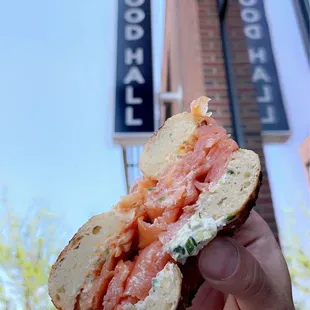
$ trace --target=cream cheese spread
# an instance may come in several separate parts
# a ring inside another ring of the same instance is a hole
[[[178,232],[174,238],[165,246],[165,250],[172,255],[173,258],[183,264],[184,264],[189,256],[193,256],[197,255],[202,248],[213,239],[214,239],[220,229],[221,230],[226,224],[227,220],[227,216],[215,220],[211,217],[203,218],[199,209],[189,220]]]

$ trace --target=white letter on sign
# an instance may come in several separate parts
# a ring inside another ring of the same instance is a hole
[[[144,84],[145,82],[144,78],[141,73],[138,67],[134,66],[129,69],[129,70],[123,81],[125,85],[126,84],[129,84],[134,81],[135,81],[140,84]]]
[[[266,85],[261,88],[263,88],[263,92],[264,92],[263,96],[258,97],[257,99],[259,103],[268,103],[272,102],[273,98],[272,97],[272,88],[268,85]]]
[[[134,97],[134,90],[132,86],[126,86],[125,91],[125,100],[127,104],[141,104],[142,102],[142,98]]]
[[[257,2],[257,0],[239,0],[239,2],[241,5],[248,6],[252,6],[256,4]]]
[[[144,0],[125,0],[125,4],[126,4],[131,7],[137,7],[141,5],[146,1]]]
[[[143,64],[143,49],[141,48],[137,48],[135,52],[130,48],[126,48],[125,51],[125,64],[128,65],[132,65],[134,60],[135,60],[137,65],[139,65]]]
[[[144,33],[144,29],[139,25],[126,25],[125,28],[125,40],[131,41],[136,40],[137,40],[143,37]]]
[[[249,54],[249,59],[252,64],[256,63],[256,59],[258,63],[265,63],[267,62],[267,58],[266,49],[263,47],[261,47],[256,50],[253,48],[251,48],[248,50]]]
[[[125,124],[128,126],[141,126],[143,124],[143,120],[141,119],[134,119],[133,112],[134,112],[133,107],[126,107],[125,112]]]
[[[241,16],[244,21],[248,23],[254,23],[259,21],[261,17],[260,11],[256,10],[258,9],[250,8],[246,8],[241,11]]]
[[[250,39],[252,39],[257,40],[262,38],[262,30],[260,25],[256,24],[254,25],[248,25],[244,28],[244,32],[246,36]]]
[[[265,116],[267,117],[262,118],[261,121],[263,124],[274,124],[276,122],[275,113],[274,107],[270,105],[269,104],[266,108],[267,115]]]
[[[125,20],[129,23],[133,23],[134,24],[139,23],[143,21],[145,17],[145,15],[144,11],[138,8],[131,8],[127,10],[126,11],[124,15]]]
[[[260,80],[262,80],[266,82],[271,82],[271,78],[268,74],[266,70],[261,66],[255,66],[254,72],[253,73],[252,80],[254,83]]]

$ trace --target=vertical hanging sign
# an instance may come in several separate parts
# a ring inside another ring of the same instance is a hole
[[[290,130],[283,102],[279,80],[272,49],[270,35],[264,7],[264,0],[239,0],[241,8],[241,17],[243,22],[245,35],[247,40],[247,44],[250,63],[252,64],[252,81],[256,88],[257,100],[259,107],[263,134],[269,136],[288,135]]]
[[[151,14],[151,0],[118,0],[118,20],[117,43],[117,57],[114,123],[114,141],[119,142],[148,136],[154,132],[154,107],[152,53]]]

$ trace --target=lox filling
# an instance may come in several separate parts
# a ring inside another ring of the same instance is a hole
[[[79,308],[84,309],[95,309],[120,310],[144,300],[148,295],[152,286],[152,280],[165,266],[167,262],[184,263],[187,257],[195,254],[199,249],[197,238],[189,237],[184,228],[188,223],[195,225],[197,201],[201,192],[210,190],[220,179],[225,172],[233,152],[238,149],[237,144],[227,135],[226,130],[218,125],[213,118],[205,116],[202,125],[196,129],[189,141],[181,147],[179,160],[166,170],[159,180],[144,179],[137,182],[131,193],[123,198],[115,208],[120,212],[134,210],[135,214],[133,220],[127,224],[120,238],[111,240],[106,244],[109,252],[101,266],[101,270],[94,275],[90,289],[83,289],[79,297]],[[208,239],[202,234],[207,231],[206,227],[197,227],[202,239]],[[181,236],[181,244],[174,241],[176,234]],[[222,225],[223,223],[209,222],[207,225]],[[216,226],[212,229],[217,232]]]

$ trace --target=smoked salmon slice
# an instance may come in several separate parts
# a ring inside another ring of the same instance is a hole
[[[164,251],[162,243],[160,241],[156,241],[151,244],[140,252],[136,260],[135,264],[131,273],[127,280],[127,281],[124,293],[124,297],[130,296],[131,297],[137,298],[140,300],[144,300],[147,296],[152,286],[152,280],[165,266],[168,261],[171,260],[171,256]]]
[[[169,224],[171,224],[175,222],[178,218],[180,213],[180,209],[166,209],[163,214],[159,217],[155,219],[154,223],[148,223],[144,221],[140,217],[138,220],[139,242],[139,248],[142,249],[146,247],[153,242],[158,240],[158,237],[160,233],[162,233],[167,230]]]
[[[134,263],[129,261],[125,262],[121,261],[116,265],[115,270],[115,274],[113,278],[109,284],[106,295],[105,295],[103,303],[103,306],[105,310],[113,310],[119,303],[124,292],[126,281],[134,265]]]
[[[219,142],[214,145],[209,151],[206,157],[207,169],[207,175],[206,173],[205,166],[201,166],[197,173],[196,180],[194,180],[194,184],[199,191],[203,191],[208,190],[211,183],[217,183],[223,174],[226,169],[229,162],[231,158],[233,151],[237,150],[238,148],[237,144],[231,139],[226,138],[222,138]],[[202,183],[197,180],[199,175],[206,175]]]
[[[99,274],[95,275],[88,275],[93,278],[90,288],[84,287],[79,297],[79,305],[80,309],[102,309],[102,303],[103,299],[108,287],[109,283],[114,275],[114,270],[116,263],[116,257],[113,254],[109,255],[102,268],[100,273],[99,269]]]

